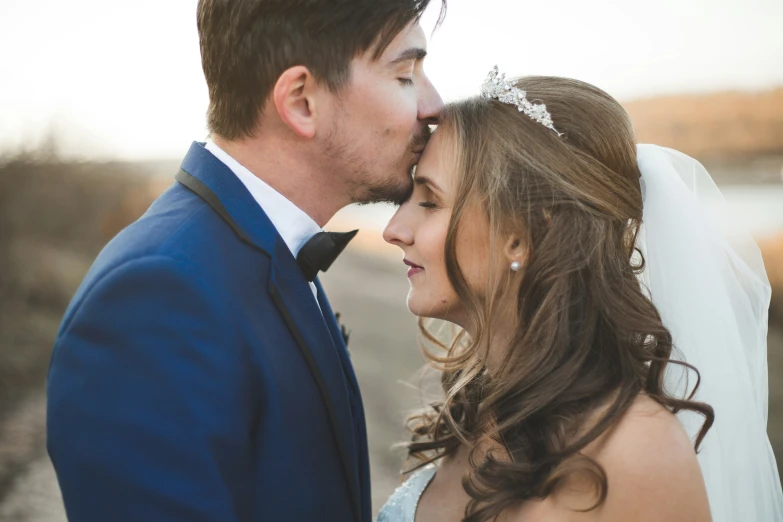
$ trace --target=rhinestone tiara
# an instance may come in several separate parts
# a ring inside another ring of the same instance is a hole
[[[505,73],[500,75],[497,64],[489,73],[481,88],[481,96],[485,98],[493,98],[498,100],[503,103],[511,104],[517,106],[519,111],[522,112],[532,119],[553,131],[559,136],[563,135],[554,128],[551,116],[544,104],[535,104],[530,102],[526,97],[526,91],[519,89],[505,79]]]

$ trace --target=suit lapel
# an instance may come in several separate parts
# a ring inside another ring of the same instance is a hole
[[[357,445],[355,439],[346,378],[338,352],[324,318],[301,271],[282,240],[277,248],[286,250],[275,257],[278,262],[273,264],[273,273],[270,280],[270,293],[310,368],[322,394],[344,465],[344,469],[354,502],[356,520],[361,522],[361,518],[357,453]],[[288,254],[288,259],[283,255]]]
[[[270,281],[268,290],[311,371],[324,401],[330,422],[330,426],[336,440],[353,503],[356,522],[362,522],[362,503],[359,491],[357,452],[346,379],[354,379],[353,375],[345,377],[337,350],[344,346],[335,344],[333,331],[327,321],[335,322],[330,308],[324,309],[326,321],[314,299],[310,287],[289,250],[264,212],[234,173],[200,144],[193,143],[183,162],[176,179],[203,199],[226,221],[242,241],[271,257]]]
[[[347,351],[347,347],[335,315],[327,298],[324,290],[318,278],[316,278],[314,282],[316,286],[319,306],[323,312],[323,316],[332,338],[333,342],[338,349]]]
[[[333,342],[342,357],[344,357],[346,377],[357,396],[359,395],[359,388],[353,367],[350,361],[350,356],[339,325],[321,284],[317,277],[315,281],[317,289],[318,301]]]
[[[346,375],[354,398],[352,402],[354,410],[353,415],[358,418],[358,425],[355,432],[357,452],[359,463],[357,470],[359,474],[358,478],[361,489],[363,520],[370,520],[372,516],[370,471],[369,466],[365,415],[360,390],[345,342],[339,325],[320,282],[317,278],[316,281],[317,293],[320,307],[323,312],[334,343],[340,353]]]

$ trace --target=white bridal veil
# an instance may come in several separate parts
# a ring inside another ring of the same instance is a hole
[[[637,149],[644,201],[643,223],[637,245],[644,254],[647,264],[641,278],[672,336],[679,358],[695,366],[701,374],[701,383],[694,399],[710,404],[715,409],[715,423],[702,443],[699,460],[706,484],[714,522],[783,522],[783,494],[774,456],[766,433],[768,402],[767,345],[768,308],[771,292],[759,249],[751,238],[732,221],[725,200],[704,167],[697,161],[677,151],[652,145],[639,145]],[[695,374],[672,364],[666,375],[667,391],[678,397],[687,396],[696,383]],[[692,438],[699,432],[703,418],[690,411],[677,415]]]

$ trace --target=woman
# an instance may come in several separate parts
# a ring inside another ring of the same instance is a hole
[[[528,77],[511,84],[494,69],[482,88],[482,97],[450,104],[417,169],[413,195],[396,213],[384,233],[385,240],[402,248],[410,280],[408,307],[416,316],[441,319],[461,326],[461,333],[444,345],[423,328],[425,338],[443,349],[427,355],[441,369],[445,399],[409,419],[413,439],[408,446],[414,473],[382,509],[378,522],[537,521],[665,521],[783,520],[780,484],[766,433],[766,313],[770,291],[757,249],[742,236],[725,237],[703,208],[694,183],[709,181],[698,162],[669,149],[636,145],[629,117],[613,98],[593,86],[566,78]]]

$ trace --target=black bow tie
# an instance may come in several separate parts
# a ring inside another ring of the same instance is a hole
[[[319,271],[326,271],[355,236],[358,232],[358,230],[346,233],[320,232],[316,234],[301,248],[297,257],[297,262],[308,281],[313,282]]]

